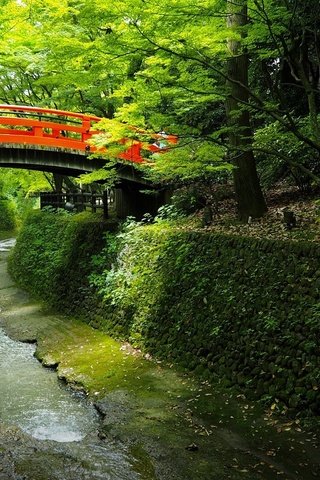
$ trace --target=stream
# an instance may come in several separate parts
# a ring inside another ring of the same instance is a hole
[[[59,442],[77,442],[83,440],[87,434],[97,430],[99,421],[98,415],[93,406],[86,404],[81,396],[70,393],[65,387],[57,382],[56,372],[48,369],[44,369],[41,365],[33,356],[35,349],[33,345],[12,341],[0,328],[0,383],[1,387],[0,406],[0,417],[4,422],[13,424],[19,427],[26,433],[37,439],[44,440],[53,440]]]
[[[12,341],[0,327],[0,383],[1,387],[0,406],[0,417],[3,422],[10,423],[21,428],[24,432],[39,440],[53,440],[57,442],[73,442],[83,440],[87,434],[98,429],[99,417],[93,406],[86,403],[83,397],[72,393],[57,381],[56,373],[51,370],[44,369],[34,357],[35,345]],[[9,239],[0,242],[0,252],[9,251],[15,243],[15,239]]]
[[[106,442],[99,439],[98,434],[101,418],[92,404],[88,402],[83,394],[74,392],[58,379],[55,371],[42,366],[34,356],[35,345],[14,341],[5,334],[4,330],[0,327],[0,480],[93,480],[97,479],[112,480],[133,480],[139,477],[134,471],[126,448],[121,444],[112,440]],[[10,280],[6,272],[1,271],[0,288],[0,321],[2,306],[6,299],[19,293]],[[14,244],[14,239],[0,241],[0,252],[8,252]]]
[[[136,356],[134,351],[78,320],[48,312],[15,285],[7,272],[7,256],[15,240],[0,240],[0,480],[261,480],[310,480],[320,477],[319,435],[317,425],[305,432],[300,421],[289,421],[261,412],[260,407],[237,394],[222,391],[216,386],[176,372],[156,361],[148,361]],[[78,386],[92,384],[91,396],[68,386],[66,380]],[[47,365],[55,366],[59,363],[58,371],[43,367],[34,355],[37,347],[37,357]],[[59,353],[54,353],[59,343]],[[94,398],[95,404],[88,400]]]

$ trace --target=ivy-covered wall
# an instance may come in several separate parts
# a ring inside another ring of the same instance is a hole
[[[20,235],[10,268],[18,282],[46,300],[50,289],[52,303],[64,308],[74,302],[92,325],[130,340],[156,356],[174,361],[208,379],[216,376],[226,385],[235,385],[247,395],[276,405],[276,409],[307,414],[320,414],[320,298],[320,246],[313,243],[298,243],[226,236],[175,228],[163,222],[155,225],[145,226],[131,224],[117,236],[108,233],[103,249],[90,260],[93,245],[96,253],[101,246],[97,239],[97,224],[94,220],[55,218],[49,229],[45,225],[48,220],[40,214],[30,219]],[[53,228],[60,232],[60,239],[53,238]],[[72,245],[72,234],[76,240],[76,245]],[[46,235],[50,236],[48,243],[44,242]]]
[[[104,241],[103,233],[107,227],[106,223],[102,221],[100,215],[94,215],[87,213],[83,213],[76,215],[70,215],[65,212],[58,214],[52,212],[38,211],[33,211],[26,219],[20,231],[13,253],[9,259],[9,271],[19,286],[23,287],[35,297],[43,300],[48,304],[68,313],[82,313],[86,301],[91,301],[91,290],[89,286],[88,274],[91,268],[92,255],[102,250]]]

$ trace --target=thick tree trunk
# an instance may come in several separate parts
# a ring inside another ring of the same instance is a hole
[[[249,113],[245,106],[248,102],[249,98],[246,86],[248,86],[248,55],[242,50],[241,41],[233,39],[228,40],[228,46],[230,53],[230,58],[227,64],[227,75],[229,79],[227,82],[228,94],[225,106],[230,130],[229,138],[231,155],[234,166],[234,186],[238,204],[238,212],[240,220],[247,221],[249,217],[257,218],[262,216],[267,210],[266,204],[261,189],[257,173],[255,160],[252,149],[252,136]],[[237,0],[237,2],[230,0],[228,3],[228,13],[227,24],[230,29],[234,29],[247,25],[247,8],[245,0]]]

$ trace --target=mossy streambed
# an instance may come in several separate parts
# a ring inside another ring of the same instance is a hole
[[[304,480],[320,477],[318,440],[317,434],[311,431],[305,433],[298,422],[278,421],[277,426],[271,425],[277,420],[249,402],[240,394],[224,391],[205,382],[200,382],[153,359],[146,359],[127,344],[122,344],[76,320],[43,311],[40,305],[32,302],[25,293],[15,287],[6,272],[6,253],[0,253],[0,287],[1,325],[12,339],[28,342],[37,342],[36,356],[44,365],[56,368],[58,377],[76,390],[84,392],[89,402],[93,402],[101,415],[101,423],[81,441],[60,443],[49,440],[39,440],[24,432],[6,419],[6,425],[0,420],[0,479],[54,480],[93,479],[191,480],[236,479],[257,480],[278,478]]]

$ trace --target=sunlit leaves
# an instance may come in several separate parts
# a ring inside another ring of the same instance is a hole
[[[169,181],[181,179],[186,181],[198,178],[199,179],[205,176],[215,173],[219,170],[230,170],[231,166],[225,161],[224,157],[225,153],[224,149],[220,146],[207,141],[194,140],[176,147],[169,148],[167,152],[155,154],[155,163],[150,173],[151,176],[159,175]]]
[[[292,111],[279,96],[279,79],[286,48],[290,48],[297,32],[305,25],[310,29],[310,18],[315,0],[299,5],[297,10],[292,9],[292,3],[273,0],[248,0],[248,25],[226,29],[226,0],[120,0],[116,2],[105,0],[78,1],[74,0],[9,0],[0,9],[0,102],[36,105],[92,113],[152,132],[164,131],[176,134],[194,144],[194,138],[198,137],[198,145],[206,142],[207,136],[220,130],[222,140],[228,141],[228,132],[224,131],[225,117],[222,113],[226,96],[226,62],[230,56],[226,40],[240,40],[250,57],[250,87],[249,104],[243,107],[261,122],[273,122],[281,116],[285,125],[287,112]],[[176,159],[176,165],[181,162],[180,173],[186,167],[188,179],[193,168],[198,171],[195,156],[181,146],[181,154]],[[110,156],[114,156],[124,147],[115,146],[116,139],[120,139],[122,133],[114,131],[112,140],[100,137],[98,144],[108,144]],[[213,159],[216,155],[216,145],[210,140],[209,147]],[[207,153],[199,149],[204,158],[200,163],[207,165]]]
[[[88,174],[80,175],[78,182],[82,184],[83,185],[88,184],[86,185],[91,184],[98,181],[103,181],[105,185],[108,185],[113,186],[114,183],[116,179],[116,173],[114,169],[111,169],[106,167],[106,168],[99,169],[93,172]],[[112,162],[111,165],[113,165]]]
[[[0,171],[0,185],[2,186],[1,191],[6,198],[11,198],[17,196],[19,193],[23,196],[29,197],[28,196],[36,192],[50,190],[51,187],[47,175],[42,172],[13,169],[2,168]]]

